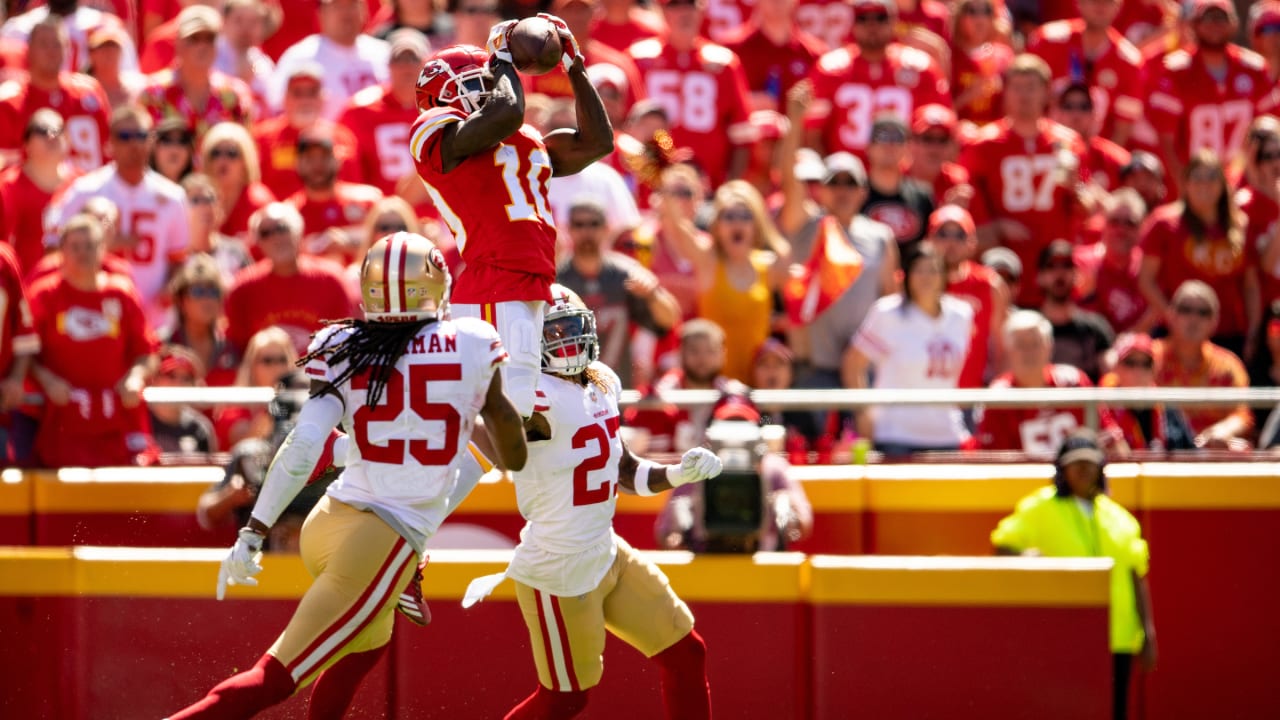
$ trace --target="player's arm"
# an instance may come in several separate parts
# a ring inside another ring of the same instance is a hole
[[[695,447],[685,452],[679,465],[664,465],[641,458],[633,453],[623,441],[622,446],[623,451],[619,463],[619,486],[629,493],[644,496],[649,496],[687,484],[704,481],[719,475],[722,469],[722,462],[711,450],[701,447]]]
[[[485,403],[480,412],[485,428],[502,467],[514,471],[522,471],[527,461],[527,448],[522,418],[512,402],[505,394],[500,373],[495,372],[486,395]]]
[[[556,129],[546,134],[544,140],[551,163],[554,176],[574,175],[614,150],[614,132],[603,103],[586,73],[584,59],[577,43],[564,21],[552,15],[540,14],[558,29],[564,51],[563,63],[574,92],[577,128]]]
[[[489,96],[478,110],[458,122],[450,123],[443,128],[440,144],[442,169],[444,173],[450,172],[470,156],[491,149],[518,131],[524,122],[525,102],[520,80],[514,68],[510,63],[492,56],[489,63],[489,70],[493,77]]]

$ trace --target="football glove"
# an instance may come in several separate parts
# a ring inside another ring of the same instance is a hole
[[[719,457],[709,449],[701,447],[695,447],[685,452],[679,466],[670,466],[667,473],[668,479],[673,488],[690,483],[701,482],[719,475],[722,470],[722,463]]]
[[[260,563],[264,536],[247,527],[239,530],[238,539],[221,563],[218,580],[216,596],[218,600],[224,599],[228,584],[254,586],[259,582],[253,576],[262,571]]]
[[[491,57],[511,64],[513,61],[508,42],[511,30],[517,24],[518,20],[508,20],[496,24],[492,27],[486,45],[486,50]]]
[[[566,72],[571,69],[576,59],[583,57],[578,42],[564,20],[555,15],[547,13],[539,13],[538,17],[550,22],[557,30],[560,37],[563,51],[562,60],[562,66]]]

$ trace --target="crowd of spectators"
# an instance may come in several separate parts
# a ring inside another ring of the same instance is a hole
[[[456,42],[482,45],[497,21],[547,11],[562,15],[578,39],[616,132],[615,153],[576,176],[552,179],[550,197],[561,232],[559,278],[597,312],[604,355],[629,386],[659,396],[667,388],[1014,387],[1238,387],[1280,380],[1280,1],[1138,0],[753,0],[320,0],[315,4],[272,0],[8,1],[0,34],[0,461],[45,466],[147,463],[220,451],[271,435],[272,417],[253,408],[144,407],[144,386],[274,386],[323,321],[359,313],[356,262],[375,238],[400,230],[418,231],[442,245],[453,273],[466,272],[451,234],[413,168],[408,145],[418,71],[432,51]],[[1083,409],[876,409],[859,413],[758,409],[787,430],[784,446],[792,462],[830,461],[833,451],[861,436],[890,457],[930,450],[1008,449],[1047,459],[1084,419]],[[1101,409],[1102,438],[1110,451],[1197,448],[1247,449],[1259,442],[1252,411],[1242,407]],[[680,451],[699,442],[710,411],[647,407],[628,412],[640,452]],[[543,132],[575,123],[568,79],[558,70],[526,80],[526,121]]]

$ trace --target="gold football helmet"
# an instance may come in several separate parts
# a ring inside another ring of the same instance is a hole
[[[430,240],[418,234],[407,232],[398,232],[377,240],[368,250],[361,269],[361,296],[366,319],[379,322],[410,322],[441,317],[449,294],[451,280],[443,255]]]

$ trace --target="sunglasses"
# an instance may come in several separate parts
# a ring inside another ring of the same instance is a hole
[[[952,138],[949,134],[943,133],[926,133],[917,136],[918,140],[924,144],[935,145],[944,145],[950,143]]]
[[[859,182],[851,177],[843,177],[829,180],[824,183],[827,187],[854,188],[859,187]]]
[[[493,6],[475,6],[463,8],[458,8],[455,12],[455,14],[467,16],[499,15],[499,7],[495,5]]]
[[[994,16],[994,6],[985,4],[971,4],[962,8],[962,14],[974,16],[985,16],[989,17]]]
[[[237,160],[241,158],[241,153],[238,148],[230,147],[219,147],[211,150],[209,156],[211,160],[224,159]]]
[[[1150,358],[1136,358],[1131,356],[1124,359],[1119,363],[1123,366],[1128,368],[1149,370],[1154,368],[1154,361]]]
[[[735,222],[750,222],[754,219],[751,211],[741,210],[730,210],[721,213],[719,217],[720,221]]]
[[[63,134],[63,127],[58,127],[38,126],[30,129],[28,134],[28,138],[37,136],[42,137],[48,140],[52,140],[57,138]]]
[[[571,229],[597,229],[603,227],[603,221],[597,220],[591,220],[587,221],[571,221],[570,225]]]
[[[883,144],[892,144],[896,145],[906,143],[906,136],[902,133],[890,131],[891,132],[881,132],[872,134],[870,139],[872,143]]]
[[[855,24],[888,24],[890,21],[888,13],[871,13],[869,14],[860,14],[855,16]]]
[[[213,43],[216,38],[216,34],[201,32],[182,39],[189,44],[198,44]]]
[[[258,229],[258,236],[261,238],[265,238],[280,235],[286,235],[290,234],[289,228],[283,225],[272,225],[270,226],[263,226]]]
[[[1043,271],[1062,270],[1076,270],[1075,265],[1070,261],[1050,261],[1041,268]]]
[[[1213,312],[1211,308],[1203,306],[1178,305],[1173,308],[1177,314],[1187,316],[1196,316],[1206,319],[1213,317]]]
[[[1092,112],[1093,108],[1092,104],[1086,103],[1064,103],[1059,106],[1060,110],[1067,112]]]
[[[1257,154],[1257,162],[1261,163],[1266,162],[1270,162],[1280,160],[1280,151],[1275,152],[1261,152]]]
[[[261,365],[287,365],[289,361],[287,357],[283,355],[264,355],[257,358],[256,362]]]
[[[124,142],[145,142],[150,136],[149,131],[143,130],[122,130],[113,132],[113,136],[117,141]]]
[[[402,222],[388,222],[386,223],[379,223],[374,226],[375,232],[379,234],[391,234],[399,232],[408,232],[408,226]]]
[[[222,295],[221,289],[215,286],[198,285],[189,287],[186,294],[193,299],[220,299]]]
[[[295,87],[291,87],[288,91],[289,96],[297,98],[318,98],[322,92],[320,88],[317,84],[316,86],[303,88]]]
[[[195,382],[195,377],[188,375],[184,375],[166,374],[161,377],[176,383],[187,385],[193,385]]]
[[[682,187],[680,188],[673,188],[662,191],[664,195],[669,195],[676,198],[686,200],[690,200],[695,197],[695,193],[692,189]]]
[[[1105,220],[1108,227],[1117,227],[1136,228],[1141,224],[1137,219],[1125,217],[1109,217]]]
[[[164,146],[184,146],[190,144],[192,138],[188,135],[183,133],[176,133],[170,134],[162,134],[157,137],[157,144]]]
[[[1260,35],[1269,35],[1280,34],[1280,23],[1272,23],[1260,26],[1255,30],[1255,34]]]
[[[940,230],[934,234],[934,237],[939,239],[961,241],[967,240],[968,236],[963,230],[948,230],[944,231]]]

